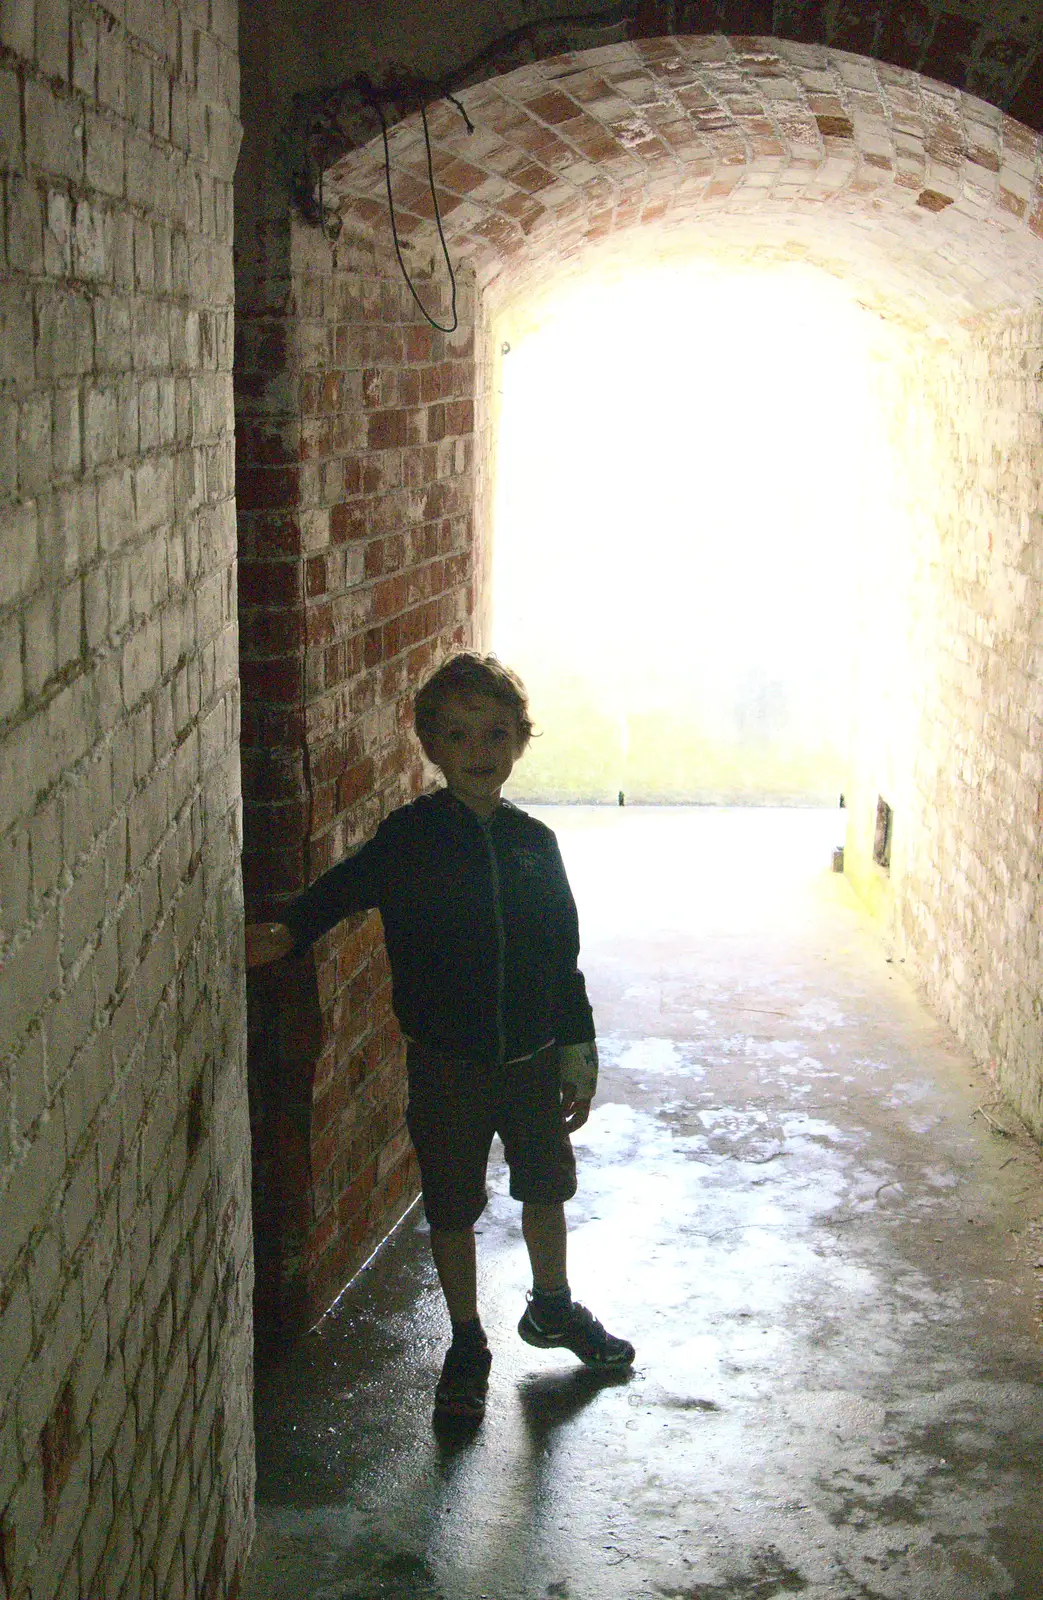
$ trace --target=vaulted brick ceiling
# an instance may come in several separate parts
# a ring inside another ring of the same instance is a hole
[[[728,39],[718,36],[629,42],[537,63],[464,91],[460,98],[476,131],[447,100],[429,109],[434,168],[443,223],[454,261],[469,263],[496,297],[515,296],[603,255],[707,251],[733,259],[804,259],[846,277],[864,303],[915,326],[932,327],[1025,304],[1043,290],[1043,140],[999,110],[955,89],[862,57],[770,39]],[[391,129],[390,144],[398,227],[409,259],[424,264],[438,249],[420,118],[413,116]],[[324,200],[342,213],[346,232],[390,236],[380,138],[344,156],[324,176]]]

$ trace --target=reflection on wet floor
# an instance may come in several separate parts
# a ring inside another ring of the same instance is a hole
[[[515,1336],[527,1282],[518,1211],[495,1159],[480,1240],[483,1313],[494,1354],[488,1416],[474,1436],[434,1437],[429,1404],[447,1333],[419,1215],[412,1214],[313,1335],[258,1383],[258,1533],[244,1600],[628,1600],[657,1595],[669,1600],[1042,1600],[1043,1374],[1038,1292],[1043,1286],[1043,1172],[1038,1151],[880,949],[830,866],[836,813],[572,808],[540,811],[558,832],[580,907],[586,972],[599,1025],[604,1077],[592,1120],[577,1138],[581,1192],[569,1208],[573,1291],[639,1348],[634,1374],[606,1384],[559,1352],[535,1352]]]

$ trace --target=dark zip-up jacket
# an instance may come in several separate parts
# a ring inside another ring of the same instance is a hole
[[[281,914],[294,934],[297,954],[346,916],[372,907],[380,910],[393,982],[393,1007],[405,1035],[425,1045],[486,1066],[524,1056],[552,1041],[562,1045],[587,1043],[596,1036],[579,960],[578,918],[554,832],[507,801],[484,823],[445,788],[396,810],[382,823],[371,840],[324,875]]]

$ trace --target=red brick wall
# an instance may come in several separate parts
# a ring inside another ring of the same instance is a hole
[[[346,239],[334,247],[319,233],[301,228],[290,239],[290,269],[277,298],[259,272],[239,300],[237,377],[240,540],[239,588],[243,697],[244,872],[248,917],[267,916],[369,835],[384,815],[421,791],[429,779],[410,723],[416,684],[453,646],[470,641],[473,610],[473,293],[460,284],[461,327],[453,336],[436,332],[422,318],[395,264]],[[404,1051],[390,1008],[390,979],[376,914],[349,921],[323,939],[295,977],[263,976],[253,985],[252,1072],[259,1317],[263,1325],[301,1327],[321,1312],[415,1197],[418,1177],[404,1128]],[[447,321],[448,297],[437,280],[420,285],[438,321]]]

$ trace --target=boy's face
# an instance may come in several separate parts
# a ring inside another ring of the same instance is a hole
[[[488,696],[479,694],[471,696],[449,695],[438,708],[435,730],[428,739],[425,748],[429,759],[440,768],[452,793],[480,817],[488,817],[499,803],[500,792],[521,752],[521,744],[516,714],[513,709]]]

